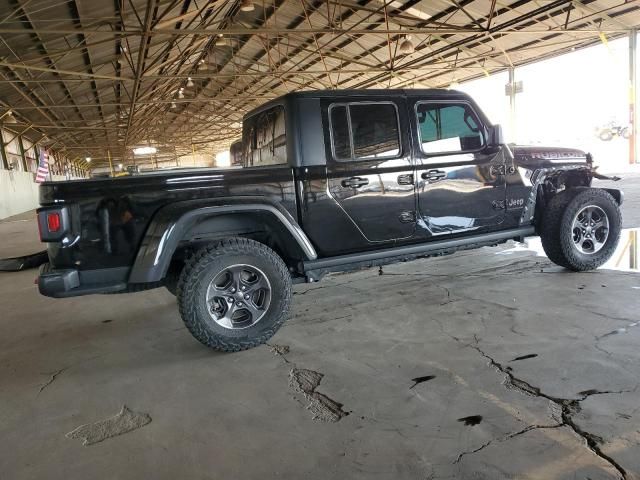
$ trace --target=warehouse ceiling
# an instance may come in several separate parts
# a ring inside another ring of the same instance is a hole
[[[240,133],[242,114],[273,97],[295,90],[346,88],[440,87],[599,42],[603,35],[609,39],[625,35],[640,22],[640,2],[616,0],[420,0],[317,0],[217,0],[7,0],[0,5],[0,114],[12,109],[13,129],[27,130],[32,137],[75,158],[91,156],[98,165],[107,163],[108,152],[116,162],[132,163],[132,147],[151,145],[158,148],[160,159],[196,152],[214,153],[228,146]]]

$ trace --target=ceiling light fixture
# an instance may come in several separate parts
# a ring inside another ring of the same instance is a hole
[[[9,124],[17,123],[17,120],[13,114],[14,113],[10,110],[4,115],[4,119],[5,123],[11,123]]]
[[[181,99],[185,99],[184,94],[182,89],[181,88],[178,92],[178,98]]]
[[[227,38],[226,38],[221,35],[216,39],[215,44],[215,46],[220,47],[230,46],[230,43]]]
[[[255,7],[253,1],[251,0],[242,0],[241,2],[240,9],[241,11],[246,12],[254,11]]]
[[[177,108],[177,104],[175,102],[171,102],[171,104],[170,108],[173,109]]]
[[[133,149],[134,156],[135,155],[145,155],[154,154],[158,151],[155,147],[149,146],[144,146],[142,147],[138,147]]]
[[[415,49],[415,47],[412,41],[411,42],[411,37],[410,35],[406,35],[401,43],[399,47],[400,52],[404,54],[409,54],[414,53]]]
[[[194,83],[191,77],[188,77],[188,80],[186,86],[189,88],[193,88],[195,84]]]
[[[92,158],[88,156],[85,158],[86,162],[91,162],[92,159],[90,159]]]

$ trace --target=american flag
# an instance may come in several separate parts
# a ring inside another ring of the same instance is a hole
[[[41,183],[47,180],[49,174],[49,170],[48,155],[45,149],[40,149],[40,157],[35,180],[37,183]]]

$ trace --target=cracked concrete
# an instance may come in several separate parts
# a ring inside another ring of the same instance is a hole
[[[195,341],[181,325],[173,297],[163,289],[119,296],[94,296],[56,300],[36,295],[33,270],[0,275],[0,406],[0,448],[12,455],[0,455],[0,473],[11,480],[74,478],[163,479],[187,478],[382,479],[640,479],[640,391],[639,384],[640,359],[637,299],[640,275],[606,270],[571,274],[526,250],[507,245],[392,266],[330,277],[319,285],[297,285],[291,317],[269,345],[231,355],[212,353]],[[148,414],[154,420],[141,428],[86,448],[64,434],[120,410],[124,403]],[[321,383],[310,381],[311,392],[344,403],[350,414],[336,422],[316,422],[305,408],[310,402],[287,385],[290,370],[321,372]]]
[[[318,372],[311,370],[294,367],[289,371],[289,386],[295,393],[301,393],[308,402],[306,409],[311,412],[313,420],[317,420],[327,422],[337,422],[350,413],[343,410],[343,405],[316,390],[325,375]]]
[[[476,343],[469,346],[477,351],[488,360],[489,364],[505,375],[505,386],[519,390],[525,394],[545,398],[554,403],[560,409],[561,421],[557,423],[555,427],[565,426],[570,428],[579,436],[584,439],[586,445],[593,453],[611,464],[617,471],[623,479],[627,479],[627,472],[619,463],[610,456],[603,452],[599,445],[605,442],[603,438],[585,430],[574,421],[574,415],[581,411],[581,402],[593,395],[618,394],[636,392],[638,385],[631,389],[612,391],[601,391],[594,389],[586,390],[578,393],[579,398],[575,399],[559,398],[548,395],[526,381],[516,377],[511,370],[496,361],[478,346],[478,338],[475,337]],[[530,430],[526,429],[516,434],[524,433]]]

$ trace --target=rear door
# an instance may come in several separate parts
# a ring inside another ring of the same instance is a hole
[[[413,124],[412,130],[416,136],[415,148],[419,221],[421,235],[432,236],[483,231],[497,229],[504,220],[505,182],[505,161],[501,149],[487,147],[487,132],[473,106],[465,100],[419,100],[412,100],[409,109]]]
[[[415,231],[416,215],[415,181],[411,153],[409,126],[406,116],[400,113],[406,111],[406,101],[401,97],[390,99],[352,102],[331,101],[326,105],[329,124],[329,139],[330,147],[327,151],[327,164],[328,192],[358,228],[367,242],[390,242],[412,237]]]

